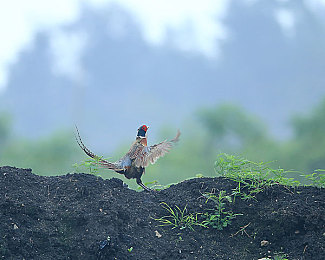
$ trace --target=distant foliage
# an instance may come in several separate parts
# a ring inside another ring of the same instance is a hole
[[[288,149],[288,156],[284,157],[292,164],[294,164],[302,170],[311,172],[317,169],[325,168],[325,122],[325,97],[321,103],[317,105],[314,109],[304,116],[300,115],[293,118],[292,122],[294,133],[294,138],[289,142]]]
[[[2,112],[0,112],[0,156],[1,154],[1,153],[4,149],[4,147],[7,143],[10,136],[11,124],[11,117],[8,113]]]
[[[252,142],[259,142],[266,139],[266,128],[261,121],[245,112],[243,109],[237,106],[229,104],[225,104],[219,106],[214,109],[201,109],[198,113],[198,119],[205,127],[209,134],[210,141],[212,141],[212,144],[224,147],[229,146],[236,148],[242,148],[248,145]]]
[[[81,158],[81,153],[75,143],[73,135],[66,132],[60,131],[46,138],[35,141],[20,139],[13,140],[6,145],[1,156],[1,165],[8,165],[25,168],[32,168],[35,173],[42,175],[52,175],[65,174],[72,171],[72,163]]]
[[[279,182],[284,182],[280,179],[285,175],[285,180],[290,182],[299,181],[306,184],[314,184],[321,187],[324,178],[321,172],[316,170],[325,168],[325,98],[320,104],[303,116],[297,116],[291,121],[293,136],[285,141],[277,141],[270,135],[266,126],[262,121],[250,114],[240,107],[228,104],[210,108],[201,109],[196,113],[194,118],[185,122],[183,126],[179,126],[182,133],[181,139],[174,149],[164,157],[159,159],[156,164],[147,167],[143,179],[146,183],[156,181],[155,185],[161,188],[170,183],[175,183],[194,176],[214,176],[214,165],[216,157],[221,153],[240,155],[251,160],[238,161],[235,157],[223,157],[225,161],[217,166],[224,173],[232,167],[242,167],[245,175],[253,175],[255,171],[260,171],[266,175],[277,177]],[[73,131],[58,131],[49,136],[35,140],[27,140],[20,137],[13,136],[11,126],[11,117],[5,113],[0,113],[0,161],[1,165],[7,164],[19,167],[33,168],[34,172],[44,175],[52,175],[70,172],[74,163],[84,160],[83,166],[76,170],[99,174],[105,177],[117,176],[114,172],[97,167],[95,162],[89,161],[78,147],[73,136]],[[166,138],[174,138],[177,128],[163,128],[160,137],[154,140],[149,132],[149,144],[154,144]],[[113,160],[128,151],[130,144],[121,145],[120,151],[112,155]],[[131,187],[137,188],[133,181],[123,180]],[[270,162],[268,163],[253,163],[253,161]],[[282,167],[289,170],[285,172]],[[309,176],[307,179],[303,175]]]

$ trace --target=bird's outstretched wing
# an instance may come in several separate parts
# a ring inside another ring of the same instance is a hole
[[[77,136],[76,134],[75,136],[76,140],[81,149],[90,157],[96,160],[100,166],[113,170],[118,171],[120,171],[124,169],[118,165],[119,164],[109,162],[109,161],[103,159],[95,154],[86,147],[82,141],[80,135],[78,128],[76,127]]]
[[[169,141],[166,140],[160,143],[150,146],[144,146],[138,147],[137,152],[133,154],[137,155],[135,156],[136,157],[131,159],[135,159],[135,166],[138,167],[146,167],[150,164],[148,163],[154,164],[157,160],[159,158],[163,156],[168,152],[170,151],[170,150],[179,139],[180,133],[179,129],[175,137],[175,138]]]

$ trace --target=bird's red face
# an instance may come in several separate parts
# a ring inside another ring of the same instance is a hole
[[[141,129],[145,131],[146,133],[148,129],[149,128],[145,125],[141,126]]]
[[[147,125],[141,125],[143,126],[139,127],[137,137],[145,138],[146,137],[146,133],[149,127],[145,126]]]

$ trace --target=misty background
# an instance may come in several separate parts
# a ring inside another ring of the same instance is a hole
[[[148,136],[150,144],[173,138],[178,128],[182,131],[181,141],[170,153],[146,170],[143,182],[157,180],[163,184],[179,181],[199,174],[214,176],[214,163],[218,153],[223,152],[240,155],[255,161],[272,161],[273,166],[297,171],[293,175],[298,178],[303,173],[310,173],[325,166],[325,0],[280,0],[276,1],[256,0],[157,1],[139,0],[91,0],[87,1],[69,0],[49,1],[33,0],[26,2],[14,0],[0,3],[0,164],[33,169],[34,173],[42,175],[58,175],[75,171],[72,165],[87,159],[74,140],[74,125],[78,126],[84,143],[95,153],[115,161],[128,150],[140,125],[145,124],[149,126]],[[99,170],[103,178],[124,177],[106,170]]]

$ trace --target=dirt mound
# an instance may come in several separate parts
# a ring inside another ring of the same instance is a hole
[[[202,178],[187,180],[164,190],[152,193],[138,192],[128,189],[121,180],[115,178],[106,180],[87,174],[71,174],[55,177],[44,177],[33,174],[30,169],[19,169],[11,167],[0,167],[0,258],[5,259],[249,259],[272,258],[286,255],[288,259],[325,259],[325,190],[308,186],[291,189],[277,185],[271,187],[257,195],[255,200],[236,199],[234,203],[227,203],[227,209],[239,214],[224,230],[195,226],[194,230],[158,226],[158,222],[153,219],[168,215],[168,213],[159,203],[164,202],[173,208],[177,205],[181,210],[187,205],[187,212],[204,212],[213,206],[201,195],[206,192],[225,190],[229,193],[237,184],[225,178]]]

